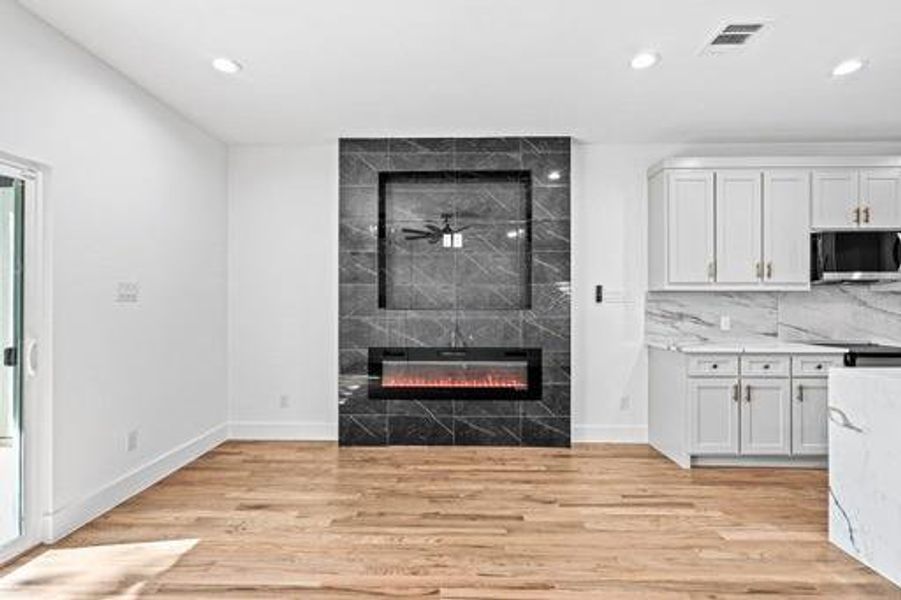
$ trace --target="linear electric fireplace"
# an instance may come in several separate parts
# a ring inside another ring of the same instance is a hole
[[[431,399],[540,400],[542,396],[541,348],[395,348],[375,347],[369,349],[368,367],[369,373],[369,397],[377,399],[406,399],[427,400]]]

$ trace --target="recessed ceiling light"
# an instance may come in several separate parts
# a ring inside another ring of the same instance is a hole
[[[657,52],[646,51],[637,54],[632,59],[630,64],[633,69],[637,70],[641,70],[649,68],[657,64],[660,60],[660,56]]]
[[[859,71],[867,64],[863,59],[854,58],[843,61],[837,65],[835,67],[832,72],[833,77],[840,77],[849,75]]]
[[[212,62],[212,67],[218,71],[227,74],[235,74],[241,71],[243,67],[240,63],[232,59],[225,57],[214,58]]]
[[[556,181],[561,179],[562,175],[562,174],[559,170],[555,170],[548,173],[547,178],[552,181]]]

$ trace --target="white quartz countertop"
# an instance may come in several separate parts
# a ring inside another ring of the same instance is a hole
[[[830,370],[828,383],[829,453],[829,536],[831,542],[901,587],[901,461],[901,442],[898,435],[898,425],[901,421],[901,368],[853,368]]]
[[[661,342],[649,341],[645,343],[650,347],[689,354],[832,354],[843,355],[848,351],[843,348],[789,342],[752,340],[736,341],[701,342],[665,344]]]

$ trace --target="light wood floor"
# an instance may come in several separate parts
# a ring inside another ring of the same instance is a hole
[[[577,445],[573,450],[463,448],[339,449],[331,444],[229,442],[49,549],[38,550],[0,571],[0,598],[280,598],[347,599],[395,597],[536,599],[679,598],[730,598],[751,594],[800,598],[901,598],[901,591],[829,545],[826,536],[826,474],[820,471],[756,470],[680,470],[646,446]]]

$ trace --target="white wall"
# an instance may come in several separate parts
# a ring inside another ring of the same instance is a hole
[[[230,151],[229,236],[230,416],[235,434],[241,437],[334,437],[337,414],[337,145],[301,147],[235,147]],[[646,360],[642,342],[644,288],[645,168],[667,154],[665,146],[606,146],[577,144],[574,149],[573,230],[573,366],[576,377],[573,389],[574,439],[642,441],[646,435]],[[594,305],[595,282],[627,298],[628,304]],[[282,408],[279,397],[288,395],[288,406]]]
[[[338,155],[337,144],[307,147],[233,147],[229,155],[229,410],[233,436],[256,438],[337,439],[337,333]]]
[[[644,295],[647,288],[646,250],[647,238],[646,168],[667,155],[669,148],[658,145],[622,145],[576,144],[573,165],[573,346],[573,385],[572,396],[573,440],[578,441],[645,441],[647,432],[647,358],[643,343]],[[603,285],[605,301],[598,305],[595,301],[595,285]]]
[[[56,534],[142,483],[134,470],[155,463],[155,473],[170,464],[160,458],[187,456],[194,447],[181,448],[195,439],[207,444],[223,434],[226,417],[226,148],[8,0],[0,0],[0,151],[42,163],[49,173],[45,198],[52,235],[53,418],[52,433],[52,507]],[[139,281],[141,298],[137,305],[114,304],[117,280]],[[127,432],[139,430],[138,449],[126,453]]]
[[[230,164],[229,260],[230,272],[230,392],[232,420],[240,423],[233,431],[245,437],[333,437],[336,416],[337,212],[337,149],[336,145],[301,147],[241,147],[232,149]],[[647,433],[647,359],[643,343],[647,232],[646,169],[658,160],[675,155],[900,153],[901,144],[731,144],[707,145],[575,143],[573,158],[573,401],[573,432],[575,441],[645,441]],[[595,304],[594,286],[603,284],[608,302]],[[280,409],[279,396],[289,395],[289,407]],[[303,258],[320,257],[308,263]]]

